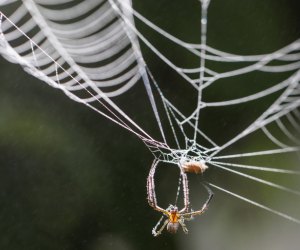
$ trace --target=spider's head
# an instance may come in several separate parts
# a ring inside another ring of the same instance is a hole
[[[171,205],[170,205],[167,211],[168,211],[172,214],[179,212],[178,211],[178,210],[177,206]]]

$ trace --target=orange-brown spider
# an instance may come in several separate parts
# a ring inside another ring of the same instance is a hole
[[[208,207],[209,203],[213,197],[212,191],[204,184],[205,188],[209,191],[209,196],[207,200],[200,210],[194,211],[189,211],[189,193],[187,177],[181,166],[180,169],[180,173],[182,180],[183,193],[184,205],[183,209],[178,210],[177,206],[171,205],[166,209],[164,209],[158,206],[157,203],[155,191],[154,176],[157,165],[159,161],[155,160],[152,165],[147,179],[147,187],[148,201],[149,205],[155,209],[155,210],[160,212],[167,217],[160,229],[157,232],[157,228],[161,221],[161,219],[153,229],[151,233],[155,236],[159,236],[167,225],[167,231],[171,233],[176,233],[178,230],[180,224],[185,234],[189,232],[185,225],[185,220],[192,220],[193,216],[200,215],[205,212]]]

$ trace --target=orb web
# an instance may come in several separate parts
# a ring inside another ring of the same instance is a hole
[[[300,102],[300,43],[299,39],[271,53],[255,55],[241,55],[225,52],[207,45],[210,0],[200,0],[199,15],[201,22],[199,34],[200,43],[189,43],[178,38],[160,27],[133,8],[131,1],[112,0],[104,1],[75,1],[70,4],[68,0],[62,1],[27,0],[25,1],[0,1],[0,54],[10,62],[21,64],[25,71],[53,87],[61,90],[71,99],[85,105],[134,134],[143,141],[156,160],[177,165],[190,161],[203,162],[208,166],[256,183],[299,197],[300,191],[244,171],[250,170],[258,172],[284,175],[299,176],[300,172],[295,166],[299,160]],[[145,94],[148,98],[154,120],[160,135],[153,136],[144,129],[141,122],[136,122],[113,99],[133,90],[136,84],[143,84]],[[181,93],[166,92],[166,83],[162,83],[143,55],[141,47],[145,47],[177,77],[189,94],[188,99],[189,107],[185,108],[181,101],[176,101],[177,94],[182,99]],[[139,29],[135,22],[141,23],[172,46],[176,46],[197,60],[198,66],[179,66],[145,34],[144,29]],[[233,107],[237,109],[246,109],[239,130],[228,131],[211,131],[209,122],[204,119],[210,114],[215,115],[214,127],[218,126],[218,115],[224,111],[224,123],[233,123],[226,120],[226,112]],[[212,187],[299,224],[299,219],[284,213],[210,182]],[[243,77],[252,77],[253,73],[260,80],[252,82],[256,86],[251,93],[243,90]],[[258,139],[265,141],[259,150],[240,146],[251,144]],[[251,113],[261,101],[265,108]],[[210,94],[216,89],[225,89],[214,96]],[[228,135],[221,139],[217,135],[221,133]],[[275,74],[280,74],[281,78],[273,80]]]

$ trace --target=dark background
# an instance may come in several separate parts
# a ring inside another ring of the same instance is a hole
[[[141,249],[229,249],[298,249],[300,242],[300,226],[218,191],[207,214],[187,224],[190,232],[186,237],[181,231],[178,235],[164,234],[158,238],[153,238],[151,231],[160,215],[149,207],[146,200],[146,180],[153,157],[143,143],[133,135],[80,104],[68,99],[65,95],[25,73],[19,66],[11,64],[1,58],[0,65],[0,230],[0,249],[44,249],[71,249],[94,250],[118,249],[122,250]],[[209,9],[208,32],[208,44],[223,51],[239,54],[252,54],[269,53],[287,45],[300,37],[299,3],[295,0],[241,1],[228,1],[212,0]],[[199,43],[200,4],[196,0],[186,1],[133,1],[133,6],[150,20],[185,41]],[[253,198],[283,209],[299,218],[299,197],[283,192],[276,193],[273,189],[213,169],[208,172],[209,180],[234,189],[239,193],[248,192]],[[216,140],[221,142],[232,137],[235,130],[244,126],[234,120],[237,113],[242,114],[241,121],[252,115],[245,105],[242,110],[229,109],[221,127],[215,115],[203,114],[207,119],[208,133],[213,133]],[[166,66],[146,48],[142,45],[146,61],[163,88],[181,105],[181,101],[189,97],[180,86],[168,87],[175,78]],[[180,65],[195,66],[199,62],[175,48],[171,50],[165,41],[149,31],[146,36],[162,51]],[[173,183],[173,171],[165,168],[158,174],[159,197],[166,205],[173,200],[173,193],[169,195],[169,183]],[[225,88],[217,85],[206,97],[211,100],[223,100],[231,94],[233,88]],[[131,114],[135,120],[146,123],[151,111],[147,103],[149,111],[138,109]],[[145,101],[141,97],[143,89],[138,86],[129,91],[128,96],[136,101],[135,106]],[[254,75],[249,78],[237,92],[256,90],[249,79],[258,80],[265,76]],[[279,175],[274,177],[280,183],[299,182],[299,177]],[[195,193],[204,195],[197,179],[192,181]],[[252,151],[264,142],[251,141]],[[137,26],[146,33],[148,29],[137,21]],[[126,104],[126,94],[123,103],[125,111],[132,103]],[[151,135],[156,136],[154,127],[150,126]],[[265,108],[263,103],[252,111]],[[270,80],[276,82],[287,74]],[[195,207],[201,206],[201,202],[195,201]]]

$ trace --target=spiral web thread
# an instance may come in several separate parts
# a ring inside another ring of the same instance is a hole
[[[227,53],[206,45],[207,15],[210,0],[201,0],[201,44],[186,43],[157,26],[135,10],[129,0],[105,1],[91,0],[87,5],[84,0],[61,10],[51,8],[47,5],[58,5],[68,3],[68,0],[53,1],[37,0],[38,1],[26,0],[22,2],[8,1],[0,1],[0,5],[16,4],[16,11],[7,16],[0,10],[0,53],[9,61],[20,64],[24,70],[52,86],[61,90],[70,98],[85,105],[139,137],[159,161],[177,164],[189,161],[201,161],[208,165],[291,194],[299,196],[299,191],[244,173],[235,169],[245,169],[282,174],[299,175],[300,171],[296,170],[243,164],[233,161],[236,159],[275,155],[288,156],[299,151],[299,141],[294,132],[300,130],[300,69],[300,39],[270,54],[244,56]],[[259,116],[250,124],[235,136],[222,144],[216,142],[200,128],[202,110],[212,107],[221,107],[238,105],[266,97],[275,93],[280,93],[279,97]],[[194,111],[190,114],[185,114],[166,97],[142,56],[139,41],[147,46],[152,52],[190,85],[196,91],[198,96]],[[284,72],[289,73],[288,78],[268,88],[253,94],[230,100],[214,102],[203,101],[203,91],[209,88],[217,81],[249,73],[254,71],[272,73]],[[161,136],[162,140],[155,140],[113,102],[111,98],[129,91],[141,78],[144,84]],[[200,66],[195,68],[178,67],[159,50],[136,28],[134,20],[138,20],[171,42],[183,48],[188,52],[199,58]],[[262,132],[275,148],[255,152],[231,154],[220,154],[225,150],[257,131]],[[297,223],[299,220],[211,183],[212,187]],[[220,62],[227,64],[239,62],[247,63],[247,66],[240,66],[233,70],[218,72],[205,66],[207,61]],[[283,142],[268,126],[275,125],[288,140]],[[74,20],[60,25],[53,21],[65,21],[69,19]],[[162,104],[163,112],[158,109],[158,103]],[[169,140],[175,141],[175,146],[170,146]],[[162,123],[162,117],[166,118],[168,124]],[[171,129],[171,137],[164,132]],[[93,13],[88,16],[82,15],[89,12]],[[160,98],[159,102],[155,96],[155,92]],[[95,29],[95,24],[102,26]],[[27,20],[20,24],[21,19]]]

